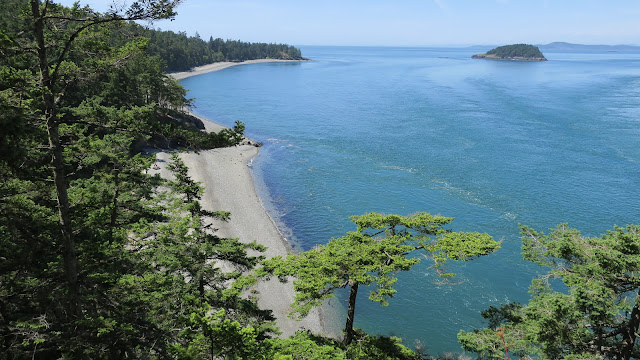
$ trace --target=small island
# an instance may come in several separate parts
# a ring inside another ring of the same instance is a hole
[[[513,45],[509,45],[497,47],[485,53],[473,55],[472,58],[477,59],[502,60],[521,61],[548,61],[546,59],[537,46],[522,44],[515,44]]]

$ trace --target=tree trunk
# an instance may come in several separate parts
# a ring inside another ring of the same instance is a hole
[[[118,213],[118,201],[120,188],[119,187],[120,183],[119,178],[119,174],[120,170],[117,165],[114,168],[114,195],[112,201],[112,209],[110,218],[109,241],[111,243],[113,242],[114,232],[117,223]]]
[[[39,0],[31,0],[30,4],[34,21],[34,33],[37,45],[40,74],[40,84],[42,93],[43,107],[47,127],[49,146],[52,158],[53,175],[56,192],[56,196],[63,249],[64,268],[68,291],[68,310],[72,318],[76,319],[80,317],[77,260],[75,243],[73,232],[67,187],[66,174],[64,168],[63,148],[60,142],[59,133],[59,125],[56,119],[56,109],[55,98],[53,94],[54,88],[50,73],[47,50],[44,37],[44,19],[46,8],[41,10]]]
[[[205,300],[205,284],[203,271],[201,268],[196,275],[196,282],[198,285],[198,292],[202,301],[204,302]]]
[[[348,310],[347,317],[346,325],[344,330],[345,334],[343,341],[343,344],[348,345],[352,342],[354,333],[353,329],[355,309],[357,293],[359,284],[357,282],[352,284],[350,290]]]
[[[637,336],[637,332],[640,325],[640,290],[636,296],[634,308],[633,308],[628,322],[625,330],[622,334],[623,336],[623,340],[622,347],[620,353],[619,358],[625,360],[629,360],[633,354],[635,343]]]
[[[73,233],[67,187],[66,176],[64,168],[63,156],[58,134],[58,126],[52,116],[51,118],[47,119],[47,125],[52,156],[53,173],[56,192],[63,249],[63,258],[65,270],[65,275],[68,287],[69,294],[69,309],[71,314],[76,317],[80,315],[78,304],[79,291],[77,279],[78,279],[76,248]]]

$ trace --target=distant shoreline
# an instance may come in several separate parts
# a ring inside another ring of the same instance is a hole
[[[230,67],[234,66],[261,63],[291,62],[298,62],[311,61],[308,59],[295,60],[273,59],[258,59],[254,60],[249,60],[237,62],[229,62],[231,61],[219,62],[213,63],[196,67],[188,71],[180,72],[175,72],[166,74],[177,80],[181,80],[190,77],[207,73],[221,70]]]

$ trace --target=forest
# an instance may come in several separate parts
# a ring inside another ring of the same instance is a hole
[[[208,42],[201,39],[197,33],[192,37],[187,36],[184,32],[177,33],[150,29],[144,29],[137,25],[129,25],[141,31],[143,37],[150,39],[147,49],[148,55],[157,56],[166,62],[168,71],[184,71],[194,67],[221,61],[239,61],[259,59],[275,59],[298,60],[304,59],[300,50],[292,46],[284,44],[250,43],[234,40],[226,40],[210,37]]]
[[[227,60],[285,50],[285,45],[270,48],[255,44],[214,40],[207,43],[196,38],[143,29],[130,21],[174,18],[180,0],[141,0],[103,14],[82,6],[65,7],[48,0],[5,0],[0,3],[0,267],[0,359],[440,359],[470,358],[460,354],[430,355],[420,349],[409,349],[399,338],[368,334],[354,327],[358,290],[367,292],[370,300],[385,305],[393,300],[398,272],[408,271],[422,259],[431,262],[432,269],[446,282],[455,275],[446,270],[446,261],[467,261],[499,251],[501,244],[486,233],[454,231],[451,217],[421,213],[406,216],[372,213],[351,217],[355,230],[308,251],[283,258],[264,259],[262,245],[219,236],[211,225],[211,219],[227,220],[233,215],[222,209],[210,212],[200,202],[204,187],[192,179],[177,153],[237,145],[243,140],[244,123],[217,133],[203,133],[201,124],[186,113],[193,101],[179,83],[166,75],[170,61],[164,57],[183,48],[186,54],[204,45]],[[487,328],[459,332],[461,346],[478,358],[603,359],[628,359],[640,357],[637,334],[640,323],[640,226],[616,227],[600,237],[586,237],[564,224],[546,234],[522,225],[523,257],[548,270],[532,281],[530,302],[486,309]],[[256,300],[243,292],[261,278],[276,277],[285,281],[291,277],[297,294],[291,315],[303,316],[341,289],[348,291],[348,306],[342,338],[326,338],[303,331],[289,338],[280,337],[272,312],[258,307]],[[151,149],[162,148],[174,152],[168,167],[173,175],[169,180],[148,172],[155,160]],[[169,39],[188,39],[170,50]]]
[[[486,53],[489,55],[495,55],[501,57],[524,57],[535,58],[544,57],[538,48],[538,47],[530,45],[522,44],[517,44],[513,45],[501,46],[491,50]]]

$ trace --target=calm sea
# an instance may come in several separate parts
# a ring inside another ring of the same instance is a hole
[[[408,273],[400,274],[396,296],[386,308],[370,302],[365,291],[360,291],[355,324],[369,332],[401,337],[408,346],[421,342],[433,353],[461,350],[455,337],[459,330],[485,326],[479,311],[511,301],[527,302],[529,281],[542,269],[521,259],[518,222],[545,231],[564,221],[588,235],[597,236],[617,225],[640,223],[640,53],[546,52],[548,62],[538,63],[471,60],[474,50],[432,48],[302,47],[303,54],[312,62],[240,66],[182,80],[196,101],[196,113],[229,126],[239,119],[247,125],[247,135],[265,144],[254,164],[254,173],[267,206],[300,251],[355,229],[347,217],[370,212],[409,214],[422,211],[454,217],[452,229],[485,232],[505,241],[501,250],[490,256],[470,262],[448,265],[461,284],[440,286],[426,259]],[[346,305],[340,298],[335,303]]]

